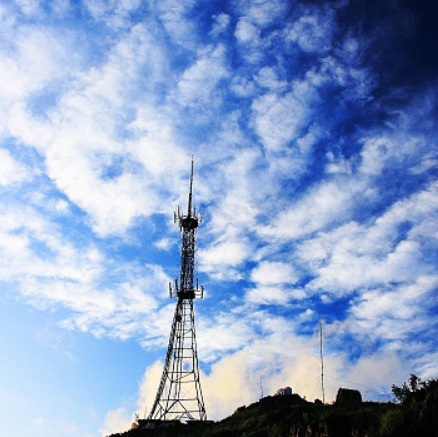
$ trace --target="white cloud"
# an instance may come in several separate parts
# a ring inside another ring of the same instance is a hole
[[[140,413],[144,412],[146,407],[146,413],[149,414],[150,410],[148,410],[152,407],[155,396],[159,386],[160,379],[162,375],[163,367],[163,361],[157,361],[152,364],[145,370],[139,389],[139,394],[137,402],[137,410],[141,418],[144,416]]]
[[[236,0],[236,8],[238,13],[246,17],[251,21],[262,27],[266,27],[272,24],[277,19],[282,17],[288,7],[287,2],[280,0]]]
[[[101,0],[85,0],[84,2],[90,13],[95,20],[103,20],[108,25],[114,28],[128,27],[131,23],[128,15],[134,13],[136,9],[140,6],[141,2],[140,0],[111,0],[107,1]]]
[[[333,12],[331,9],[325,8],[325,10],[313,15],[303,15],[291,26],[287,33],[285,38],[287,42],[292,42],[297,43],[302,50],[306,52],[323,52],[327,50],[331,47],[331,42],[334,24],[333,21]]]
[[[235,35],[237,39],[240,43],[247,43],[256,44],[259,42],[260,34],[260,30],[255,26],[251,23],[245,19],[240,19],[236,26]]]
[[[259,286],[256,288],[246,290],[245,301],[255,304],[281,305],[285,305],[293,299],[302,299],[306,297],[304,290],[300,289],[290,289],[283,286]]]
[[[198,58],[195,63],[185,70],[181,78],[178,83],[176,98],[178,103],[182,105],[194,105],[202,103],[204,104],[208,101],[212,104],[211,94],[215,89],[220,81],[228,77],[229,73],[226,63],[226,49],[222,44],[215,47],[208,47],[200,53]]]
[[[363,148],[361,152],[362,160],[360,171],[366,174],[376,175],[380,174],[385,167],[393,167],[400,166],[405,160],[410,160],[421,151],[427,148],[425,139],[420,137],[410,137],[405,134],[403,136],[395,135],[385,135],[378,137],[373,137],[365,140]]]
[[[134,132],[136,136],[135,141],[127,141],[127,148],[131,156],[136,162],[141,163],[145,170],[152,175],[154,179],[162,181],[168,180],[167,184],[172,186],[177,185],[182,172],[188,169],[188,154],[178,144],[172,129],[172,123],[168,116],[161,113],[155,108],[143,105],[143,108],[139,109],[134,120],[129,124],[128,128]]]
[[[175,245],[176,241],[175,239],[169,238],[163,238],[154,243],[155,246],[161,250],[168,251]]]
[[[73,202],[91,214],[93,226],[96,232],[102,235],[122,232],[130,226],[134,217],[142,214],[149,215],[154,210],[154,206],[160,202],[151,192],[147,198],[148,191],[147,186],[143,178],[136,175],[125,173],[115,180],[106,181],[99,178],[98,174],[90,168],[92,161],[92,153],[88,160],[75,148],[75,144],[64,144],[66,148],[71,150],[67,157],[60,148],[47,153],[47,164],[51,176],[57,185],[69,198]],[[81,178],[77,178],[77,174],[81,174]],[[92,192],[89,187],[93,187]]]
[[[7,185],[18,184],[30,178],[32,173],[33,172],[24,165],[13,158],[8,150],[0,148],[0,185],[7,186]]]
[[[411,334],[418,329],[424,329],[428,323],[428,317],[425,310],[424,304],[429,299],[430,293],[437,289],[438,285],[438,277],[436,276],[420,276],[414,283],[397,287],[389,287],[389,289],[380,289],[365,291],[351,309],[351,315],[360,321],[360,325],[368,331],[376,333],[382,338],[396,339],[397,338],[403,339],[407,334]],[[390,320],[395,322],[388,325],[389,324],[381,323]],[[404,349],[403,344],[399,348]],[[398,329],[393,329],[398,325]]]
[[[126,431],[130,429],[132,424],[134,421],[133,415],[128,413],[125,407],[121,407],[110,411],[106,414],[103,426],[99,431],[102,437]]]
[[[438,167],[438,158],[436,153],[434,152],[430,152],[432,153],[425,154],[422,158],[421,162],[417,165],[416,166],[411,168],[410,171],[413,174],[421,174]]]
[[[210,246],[208,250],[200,249],[199,252],[199,257],[200,271],[208,273],[209,275],[218,279],[231,279],[236,280],[241,275],[229,267],[236,267],[246,261],[251,252],[251,247],[249,241],[228,241],[220,242]]]
[[[314,87],[305,81],[297,81],[292,84],[292,90],[280,98],[277,94],[270,93],[266,94],[254,100],[252,107],[254,118],[254,125],[256,133],[260,136],[263,144],[268,150],[275,151],[281,150],[288,146],[290,142],[299,136],[302,130],[306,128],[310,121],[311,114],[313,113],[312,105],[314,105],[318,96]]]
[[[1,4],[0,5],[0,22],[2,26],[3,31],[9,31],[16,23],[17,19],[16,15],[12,12],[11,11],[11,5]]]
[[[225,32],[229,25],[231,20],[230,16],[224,13],[219,13],[221,14],[216,15],[213,17],[214,21],[212,28],[210,32],[210,35],[215,36],[217,36],[222,33]]]
[[[251,275],[251,281],[261,284],[265,285],[284,284],[293,284],[299,280],[299,276],[291,264],[283,262],[278,262],[264,261],[259,263],[257,267],[252,270]]]
[[[124,266],[117,271],[117,277],[111,287],[100,286],[101,277],[96,281],[84,287],[76,286],[67,287],[65,283],[49,283],[51,292],[46,294],[43,290],[38,291],[37,287],[41,288],[43,284],[36,284],[35,290],[29,289],[38,300],[43,298],[52,300],[52,304],[57,301],[67,308],[73,311],[72,315],[63,321],[62,325],[68,329],[75,329],[85,332],[90,332],[99,337],[106,335],[114,338],[127,339],[137,337],[143,337],[143,345],[148,346],[164,340],[168,333],[168,329],[157,329],[157,325],[162,321],[162,312],[166,307],[160,307],[162,300],[168,297],[167,290],[167,285],[170,279],[159,266],[149,265],[139,269],[134,276],[135,266]],[[162,293],[157,293],[156,284],[161,284]],[[144,315],[148,315],[147,319],[143,321]]]
[[[41,12],[41,2],[38,0],[15,0],[15,2],[24,14],[30,16],[35,15]]]
[[[255,92],[255,85],[253,81],[241,76],[234,76],[231,82],[231,88],[234,93],[238,96],[241,97],[247,97],[252,96]]]
[[[191,12],[196,4],[196,0],[187,0],[183,2],[176,0],[153,0],[148,3],[161,22],[172,41],[183,48],[190,50],[196,50],[197,45],[199,45],[198,34],[196,23],[190,19]]]
[[[203,387],[206,406],[209,417],[215,419],[221,418],[231,414],[238,406],[254,402],[257,398],[257,390],[256,381],[249,382],[249,365],[251,358],[247,351],[241,351],[229,356],[224,357],[220,362],[213,365],[210,375],[206,376],[203,372],[201,383]]]
[[[326,172],[330,174],[352,174],[351,164],[349,161],[341,157],[335,157],[332,152],[328,152],[327,156],[328,160],[328,163],[326,167]]]
[[[168,116],[163,115],[154,107],[142,108],[130,122],[124,126],[128,139],[118,138],[116,134],[123,117],[120,109],[132,95],[126,91],[141,74],[141,64],[146,65],[151,88],[156,81],[162,81],[162,75],[168,66],[160,47],[157,47],[146,25],[135,25],[114,47],[103,67],[90,70],[89,75],[79,77],[74,89],[69,90],[50,113],[50,118],[45,121],[34,117],[23,104],[15,104],[8,121],[10,133],[28,145],[36,146],[46,159],[47,172],[60,190],[73,202],[90,214],[95,231],[103,235],[110,233],[123,233],[132,223],[134,217],[160,212],[161,206],[161,193],[166,184],[155,185],[155,179],[165,176],[172,187],[181,175],[185,154],[175,143]],[[116,170],[115,176],[106,177],[107,168]],[[131,101],[134,111],[138,106]],[[153,176],[147,180],[144,173]]]
[[[254,249],[254,243],[248,232],[256,222],[255,218],[259,211],[257,204],[259,198],[263,198],[270,191],[271,185],[260,178],[255,167],[261,153],[256,149],[241,149],[236,156],[223,162],[221,172],[222,178],[212,178],[209,187],[209,195],[213,198],[217,195],[215,205],[209,210],[210,221],[207,221],[207,235],[203,236],[204,240],[208,239],[208,244],[199,250],[200,269],[217,278],[238,278],[242,275],[230,267],[237,267],[249,259]]]
[[[437,363],[438,354],[433,347],[431,352],[426,352],[422,351],[415,356],[414,361],[416,371],[419,376],[424,380],[430,378],[435,378],[438,373],[438,368]]]
[[[346,220],[351,209],[354,204],[354,196],[361,191],[361,184],[356,182],[351,182],[347,185],[343,179],[338,179],[340,180],[323,183],[315,187],[300,200],[295,204],[285,211],[281,212],[275,220],[268,226],[260,229],[260,234],[280,238],[298,238],[310,234],[336,222],[338,220]]]
[[[202,317],[202,315],[198,317],[197,327],[197,339],[199,347],[199,355],[201,360],[205,362],[210,362],[216,360],[224,354],[230,351],[238,350],[250,343],[256,338],[255,329],[255,323],[249,319],[233,313],[229,313],[222,311],[215,316],[208,318]]]
[[[427,268],[421,267],[421,252],[418,244],[411,242],[401,242],[396,248],[382,259],[375,258],[375,254],[363,255],[354,254],[354,250],[344,252],[340,247],[325,267],[321,267],[318,271],[318,277],[312,280],[308,285],[309,289],[319,290],[317,289],[341,293],[348,293],[357,288],[367,286],[371,287],[381,283],[387,284],[391,281],[413,281],[423,270],[423,274]]]
[[[345,377],[345,379],[356,382],[351,387],[363,391],[362,386],[374,388],[378,392],[382,392],[388,394],[389,388],[391,384],[400,382],[406,375],[406,369],[404,369],[399,357],[393,352],[378,352],[371,355],[364,355],[358,360]]]
[[[4,44],[0,45],[0,75],[2,79],[0,86],[0,91],[2,115],[2,124],[6,124],[7,116],[11,105],[29,98],[31,94],[39,91],[50,84],[56,84],[60,79],[68,80],[69,70],[76,67],[75,59],[70,57],[68,52],[70,44],[67,35],[56,35],[52,29],[41,26],[22,26],[17,30],[10,29],[7,35],[7,39],[11,45]]]
[[[65,308],[70,312],[61,323],[64,327],[92,333],[98,336],[105,335],[125,339],[152,331],[156,337],[167,335],[167,327],[165,332],[155,331],[156,320],[152,316],[146,322],[139,316],[156,312],[159,316],[160,301],[167,296],[167,285],[169,278],[160,266],[152,265],[141,266],[134,263],[125,264],[115,260],[106,258],[92,243],[77,243],[62,234],[59,226],[42,217],[31,206],[25,209],[6,207],[2,212],[0,252],[3,260],[0,270],[0,280],[14,284],[25,300],[40,308]],[[161,284],[162,293],[157,293],[156,284]]]
[[[433,266],[423,263],[422,238],[434,239],[437,235],[429,219],[436,214],[438,207],[437,185],[433,183],[428,189],[420,191],[409,198],[395,203],[370,226],[362,225],[352,222],[337,228],[331,232],[323,233],[312,239],[303,242],[297,249],[297,255],[305,261],[316,278],[308,284],[309,288],[318,289],[340,293],[347,293],[355,289],[405,281],[414,282],[423,275],[427,275],[433,272]],[[410,229],[405,239],[398,242],[399,226],[409,223]]]
[[[256,79],[257,83],[262,87],[270,89],[270,90],[279,92],[285,89],[288,85],[287,81],[280,80],[276,72],[273,68],[269,67],[264,67],[259,70]]]

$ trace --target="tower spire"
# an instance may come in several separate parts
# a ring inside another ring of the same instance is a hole
[[[190,182],[187,215],[182,214],[179,206],[173,218],[178,224],[182,233],[181,268],[179,278],[169,285],[169,293],[171,298],[178,298],[170,334],[166,358],[160,383],[149,417],[150,420],[207,420],[200,381],[197,351],[193,299],[198,298],[203,298],[204,288],[195,283],[195,242],[196,230],[202,221],[202,214],[197,215],[196,208],[192,208],[194,161],[192,156]]]
[[[192,216],[192,200],[193,184],[194,164],[194,159],[192,154],[191,167],[190,187],[189,190],[188,208],[188,212],[187,216],[190,217]]]

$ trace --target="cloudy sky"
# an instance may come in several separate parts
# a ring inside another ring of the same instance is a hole
[[[162,367],[175,302],[168,298],[167,285],[178,273],[179,232],[173,221],[173,207],[186,204],[191,155],[195,155],[195,202],[206,214],[198,235],[198,274],[207,291],[204,299],[195,302],[203,390],[209,417],[217,420],[260,398],[260,379],[267,395],[286,385],[311,400],[322,396],[319,379],[318,318],[323,318],[327,400],[331,402],[339,386],[360,388],[366,399],[389,400],[391,384],[406,381],[411,371],[425,378],[437,376],[438,242],[438,101],[438,6],[427,0],[354,1],[230,0],[1,0],[0,9],[0,419],[6,437],[97,437],[126,428],[135,413],[151,407]]]

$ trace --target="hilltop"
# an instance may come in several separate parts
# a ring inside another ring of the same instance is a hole
[[[398,403],[362,402],[359,393],[359,399],[352,397],[343,398],[338,395],[337,402],[325,406],[320,402],[311,403],[303,399],[297,394],[267,397],[248,406],[241,406],[230,416],[218,422],[194,422],[186,424],[178,422],[165,422],[150,428],[141,428],[110,436],[111,437],[229,437],[423,437],[438,437],[438,418],[437,414],[438,398],[438,379],[422,382],[413,374],[407,386],[406,382],[402,387],[393,386],[393,391]]]

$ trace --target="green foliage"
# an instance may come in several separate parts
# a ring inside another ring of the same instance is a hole
[[[404,412],[399,408],[396,410],[392,410],[388,411],[382,415],[380,423],[380,428],[379,433],[380,437],[391,437],[395,436],[400,435],[400,430],[402,430],[405,418]]]
[[[395,397],[394,400],[399,402],[405,404],[413,398],[414,394],[427,384],[422,382],[420,378],[413,374],[411,374],[409,380],[409,386],[405,381],[402,386],[403,387],[398,387],[392,384],[392,391]]]
[[[246,406],[244,405],[239,407],[238,407],[233,414],[237,414],[240,413],[246,409]]]
[[[395,396],[395,400],[399,402],[399,408],[397,413],[389,414],[382,417],[381,437],[415,437],[419,436],[438,437],[438,418],[436,412],[438,408],[438,378],[423,381],[412,373],[407,384],[406,382],[400,387],[393,385],[392,390]]]

